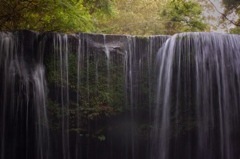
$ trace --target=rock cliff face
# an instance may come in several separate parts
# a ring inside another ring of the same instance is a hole
[[[55,158],[62,159],[101,159],[112,158],[116,159],[129,158],[133,159],[148,158],[153,105],[154,101],[155,76],[154,67],[155,56],[159,48],[170,37],[166,36],[139,37],[115,35],[88,34],[82,33],[69,35],[54,33],[40,33],[29,31],[0,32],[0,70],[1,74],[0,87],[0,159],[51,159]]]

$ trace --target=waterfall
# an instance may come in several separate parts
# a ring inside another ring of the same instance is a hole
[[[49,157],[49,143],[49,128],[47,115],[46,102],[46,92],[47,88],[46,87],[45,72],[44,67],[40,64],[38,65],[37,65],[32,75],[33,79],[32,78],[33,88],[33,100],[35,108],[35,118],[37,119],[33,119],[37,122],[36,127],[36,140],[37,146],[36,148],[37,150],[35,158],[44,159],[48,159]],[[27,115],[30,112],[26,112]],[[27,136],[29,135],[28,133]]]
[[[2,75],[0,83],[0,159],[48,159],[52,158],[67,159],[103,159],[108,158],[123,159],[136,159],[142,156],[148,158],[150,143],[150,128],[149,124],[152,120],[154,88],[153,82],[155,78],[153,74],[155,54],[160,46],[170,37],[166,36],[141,37],[114,35],[88,34],[84,33],[75,34],[41,33],[29,31],[16,31],[12,32],[0,32],[0,71]]]
[[[48,127],[48,122],[45,97],[46,87],[43,63],[41,63],[40,56],[38,56],[38,49],[33,47],[34,42],[37,38],[37,34],[28,39],[28,46],[24,45],[24,42],[20,40],[21,39],[28,37],[28,34],[1,32],[0,35],[0,69],[2,74],[0,88],[1,91],[0,96],[1,111],[0,116],[0,130],[1,142],[0,149],[1,159],[22,158],[48,159],[49,138]],[[17,36],[22,37],[19,40]]]
[[[158,76],[158,81],[154,122],[154,128],[152,132],[152,136],[151,159],[177,159],[181,158],[188,159],[235,159],[239,158],[239,110],[240,98],[239,93],[240,87],[239,79],[240,71],[239,67],[240,55],[240,36],[234,35],[211,33],[181,33],[174,36],[166,41],[159,51],[157,56]]]
[[[77,34],[41,33],[29,31],[14,31],[12,32],[0,32],[0,70],[1,74],[0,83],[0,159],[50,159],[54,158],[63,159],[155,159],[238,159],[240,155],[238,149],[240,145],[239,136],[239,104],[240,100],[239,85],[239,36],[235,35],[211,33],[184,33],[171,36],[152,36],[146,37],[79,33]]]

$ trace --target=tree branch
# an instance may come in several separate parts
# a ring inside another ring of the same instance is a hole
[[[232,24],[236,26],[240,26],[240,24],[239,24],[232,20],[227,17],[227,15],[219,11],[212,1],[210,0],[208,0],[217,12],[222,15],[223,19],[224,18]]]

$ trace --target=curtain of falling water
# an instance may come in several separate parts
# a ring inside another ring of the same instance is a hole
[[[4,75],[1,81],[0,101],[2,106],[0,115],[1,119],[0,127],[1,143],[0,151],[1,159],[12,159],[16,158],[27,159],[35,158],[40,159],[57,158],[62,159],[94,159],[113,158],[118,159],[127,158],[131,159],[143,157],[148,158],[148,148],[149,140],[144,139],[148,134],[149,128],[142,130],[151,119],[151,114],[152,110],[148,106],[153,102],[149,99],[154,97],[150,94],[154,86],[151,82],[154,78],[147,76],[152,74],[154,55],[156,51],[168,37],[150,37],[144,38],[120,36],[96,35],[81,34],[77,35],[53,34],[40,34],[27,32],[23,33],[35,35],[33,39],[28,40],[29,36],[18,40],[18,35],[14,35],[10,33],[1,33],[0,46],[1,53],[0,58],[1,62],[0,67],[1,71]],[[25,43],[23,48],[21,42]],[[46,74],[47,83],[45,79]]]
[[[62,158],[64,159],[68,159],[70,158],[69,145],[69,86],[68,67],[68,53],[69,55],[68,48],[68,36],[66,35],[56,34],[54,37],[54,53],[55,59],[59,59],[55,62],[59,62],[59,64],[55,64],[56,68],[53,68],[57,71],[60,72],[60,92],[59,96],[61,104],[61,133],[62,139],[61,137],[62,153]]]
[[[148,158],[149,148],[148,146],[150,143],[142,141],[148,141],[150,140],[143,139],[139,132],[141,131],[142,127],[146,126],[145,137],[149,136],[150,123],[152,122],[152,110],[154,90],[154,81],[155,77],[153,73],[155,54],[157,50],[170,36],[155,36],[138,38],[133,36],[127,38],[127,46],[125,58],[125,95],[126,101],[125,103],[129,110],[126,119],[128,119],[129,128],[127,129],[128,133],[126,133],[126,158],[135,159],[142,158],[140,157]],[[148,122],[144,121],[147,117]]]
[[[1,33],[0,50],[1,51],[0,58],[1,66],[1,70],[3,69],[5,75],[7,72],[7,68],[4,67],[4,65],[10,65],[10,60],[4,62],[5,58],[10,58],[11,60],[13,55],[14,50],[14,46],[13,35],[5,33]],[[0,149],[1,159],[5,158],[6,140],[7,133],[5,129],[7,123],[6,122],[6,112],[7,107],[5,106],[7,101],[5,93],[7,93],[8,92],[1,91],[1,96],[5,96],[2,98],[1,99],[1,105],[5,105],[2,107],[1,108],[1,124],[0,128],[1,128],[0,132],[1,136],[1,145]],[[1,85],[1,89],[7,91],[7,86],[6,82],[7,82],[7,77],[5,77],[6,79],[1,79],[1,83],[5,83]],[[4,76],[2,77],[4,78]],[[6,64],[3,64],[4,63]]]
[[[81,57],[82,44],[81,35],[78,36],[80,37],[78,41],[77,56],[77,94],[76,98],[77,104],[77,117],[76,121],[77,125],[76,125],[78,129],[80,126],[81,118],[81,114],[79,110],[81,109],[79,108],[80,102],[79,98],[80,94],[80,86],[81,82],[80,77],[81,72],[79,71],[81,70],[80,67],[82,56]],[[75,155],[75,159],[77,159],[82,158],[82,154],[80,150],[81,150],[80,140],[79,135],[80,134],[76,133],[76,138]]]
[[[35,130],[36,128],[36,136],[37,150],[35,158],[38,159],[48,159],[49,155],[50,155],[49,148],[50,145],[49,140],[50,142],[49,133],[49,127],[47,118],[46,101],[46,88],[45,71],[42,65],[38,64],[33,72],[33,98],[36,114],[35,120],[37,124]],[[28,111],[27,114],[29,113]]]
[[[143,58],[146,59],[147,59],[147,63],[148,81],[148,100],[149,98],[148,107],[149,111],[148,116],[149,119],[148,122],[151,126],[148,127],[151,127],[152,125],[154,116],[154,99],[156,95],[155,96],[156,83],[157,75],[154,73],[156,72],[155,67],[156,67],[155,63],[156,55],[158,51],[159,48],[162,47],[162,46],[170,36],[160,36],[160,39],[159,36],[150,36],[149,39],[149,44],[147,52],[148,52],[147,58]],[[151,137],[151,133],[150,130],[148,135],[149,137],[147,145],[148,145],[147,152],[148,156],[147,154],[146,158],[149,158],[150,154]],[[142,74],[146,74],[146,71],[144,71],[144,68],[146,68],[146,64],[144,65],[143,63],[142,67],[143,69]]]
[[[128,95],[127,93],[126,95],[126,99],[130,99],[129,102],[128,106],[130,107],[130,119],[129,123],[131,124],[129,136],[127,137],[130,137],[130,141],[129,139],[125,140],[129,142],[126,142],[126,149],[130,144],[130,149],[125,152],[128,154],[128,153],[131,155],[128,157],[135,159],[135,152],[136,150],[135,145],[136,139],[135,141],[136,134],[133,132],[136,131],[136,125],[134,119],[134,111],[133,113],[134,105],[133,106],[134,98],[134,93],[136,93],[132,90],[134,90],[133,76],[136,75],[135,78],[137,75],[134,71],[138,72],[137,71],[137,69],[133,67],[138,67],[139,58],[136,58],[136,38],[134,37],[128,37],[128,52],[127,57],[128,55],[128,61],[125,62],[129,64],[128,69],[126,72],[129,74],[126,77],[128,78],[126,84],[128,85],[129,89]],[[135,90],[136,92],[138,88],[135,87]],[[135,102],[137,102],[137,99],[135,99]],[[128,152],[129,150],[130,152]],[[129,155],[125,155],[127,156]],[[137,63],[134,63],[135,62]]]
[[[1,137],[0,154],[0,159],[26,158],[47,159],[48,157],[49,144],[48,123],[46,112],[45,98],[46,94],[46,87],[44,71],[41,56],[38,56],[37,48],[33,48],[37,39],[37,34],[26,34],[24,35],[19,32],[12,33],[4,32],[0,33],[0,69],[2,74],[0,82],[0,102],[1,106],[0,121],[0,133]],[[29,38],[28,46],[23,45],[24,41],[22,40],[25,36]]]
[[[177,159],[181,158],[188,159],[235,159],[239,158],[239,138],[237,137],[239,132],[239,123],[240,85],[239,81],[240,75],[239,63],[240,59],[240,36],[236,35],[219,34],[211,33],[185,33],[172,36],[158,52],[158,66],[159,70],[158,77],[158,86],[156,106],[156,112],[154,122],[154,129],[152,135],[151,159]]]

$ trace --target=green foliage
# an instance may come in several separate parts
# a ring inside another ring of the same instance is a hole
[[[223,21],[223,22],[227,22],[226,26],[227,24],[226,30],[230,32],[230,33],[239,34],[240,34],[240,29],[239,31],[240,23],[240,17],[239,19],[240,13],[240,1],[238,0],[223,0],[222,2],[224,9],[223,18],[222,17]],[[228,19],[224,18],[225,17],[231,17]],[[229,30],[229,27],[230,25],[232,29]],[[234,27],[233,29],[232,27],[233,25]]]
[[[165,2],[161,1],[151,0],[145,1],[147,0],[120,0],[116,1],[116,8],[115,15],[112,17],[103,22],[98,24],[99,32],[101,32],[115,34],[120,34],[141,35],[145,35],[158,34],[163,26],[159,16],[158,13],[162,8],[162,7]]]
[[[235,34],[240,34],[240,27],[236,27],[232,29],[231,28],[230,33]]]
[[[122,66],[114,64],[113,61],[109,61],[109,64],[107,64],[107,60],[104,55],[98,56],[90,53],[89,59],[85,61],[87,62],[85,66],[89,66],[81,72],[81,80],[83,85],[81,87],[81,92],[86,92],[81,94],[81,99],[84,103],[81,108],[89,114],[89,118],[92,119],[98,118],[101,116],[109,117],[115,115],[123,110],[124,104],[124,78],[122,74]],[[90,114],[87,112],[89,111],[93,112]]]
[[[202,31],[206,28],[206,24],[203,23],[203,19],[201,15],[202,11],[202,7],[196,2],[181,0],[168,0],[164,1],[148,0],[121,0],[117,1],[113,0],[56,0],[12,0],[14,1],[0,0],[0,30],[17,30],[24,29],[40,31],[74,32],[92,32],[140,35],[165,34],[172,34],[176,32],[191,31]]]
[[[226,10],[230,11],[230,10],[238,8],[239,4],[240,6],[240,1],[238,0],[222,0],[222,2],[224,6],[226,9]]]
[[[46,61],[48,88],[50,88],[48,103],[49,122],[52,130],[61,131],[61,126],[62,118],[69,120],[69,131],[81,134],[86,137],[86,134],[89,134],[89,137],[97,139],[101,141],[105,140],[104,132],[108,127],[103,123],[111,118],[123,112],[125,108],[124,101],[125,103],[124,90],[124,79],[122,62],[111,60],[107,61],[106,55],[98,52],[93,52],[81,53],[81,61],[78,61],[78,56],[76,52],[70,52],[67,54],[68,58],[67,70],[68,74],[68,81],[61,77],[60,57],[57,52],[58,48],[54,49],[47,54]],[[66,91],[67,86],[69,89],[69,102],[65,104],[61,103],[62,98],[66,98],[60,94],[62,88]],[[95,122],[99,122],[98,126],[92,126]],[[89,130],[89,126],[94,129]],[[80,62],[79,69],[78,66],[78,62]],[[121,60],[121,58],[114,60]]]
[[[164,25],[165,25],[165,29],[164,33],[167,34],[174,34],[180,32],[199,31],[203,31],[207,28],[207,24],[205,22],[204,24],[204,19],[202,15],[203,8],[197,3],[192,1],[182,0],[172,0],[167,3],[166,8],[166,9],[161,12],[161,16],[165,19],[166,19]]]
[[[83,0],[83,4],[89,11],[90,9],[90,14],[94,14],[94,13],[98,14],[102,14],[103,13],[109,15],[111,15],[113,13],[114,5],[114,1],[108,0]]]
[[[100,135],[99,137],[98,135],[98,139],[101,141],[105,141],[106,137],[104,135]]]
[[[204,19],[202,15],[203,7],[198,3],[194,1],[178,0],[159,1],[151,0],[148,1],[144,0],[121,0],[123,1],[118,1],[116,6],[118,11],[118,14],[107,21],[98,26],[99,29],[105,33],[123,34],[140,35],[163,34],[173,34],[178,32],[195,31],[205,31],[207,28],[207,24],[204,23]]]
[[[87,32],[94,31],[93,13],[100,14],[98,13],[106,14],[110,8],[106,8],[106,6],[99,6],[97,1],[93,1],[85,2],[77,0],[63,0],[59,1],[51,0],[15,0],[11,1],[5,0],[0,0],[0,30],[14,30],[25,29],[41,31],[47,31],[70,32],[82,31]],[[94,8],[98,5],[98,9],[93,11],[92,8]],[[108,2],[110,0],[101,0]],[[91,8],[87,7],[90,5],[93,7]]]

